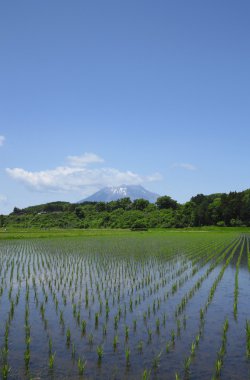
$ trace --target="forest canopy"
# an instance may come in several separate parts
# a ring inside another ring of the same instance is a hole
[[[177,228],[207,226],[215,225],[220,226],[250,226],[250,189],[240,192],[221,193],[208,195],[199,194],[191,198],[188,202],[181,204],[167,195],[159,197],[155,203],[151,203],[144,199],[137,199],[132,202],[129,198],[123,198],[116,201],[106,202],[86,202],[82,203],[54,202],[29,207],[22,209],[15,207],[12,213],[8,215],[0,215],[0,227],[6,227],[11,226],[15,227],[62,228],[151,228],[159,227],[164,228]]]

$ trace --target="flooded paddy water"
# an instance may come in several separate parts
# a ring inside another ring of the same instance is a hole
[[[250,236],[246,234],[226,233],[166,233],[161,234],[137,233],[128,236],[42,239],[10,240],[0,241],[0,321],[1,375],[3,379],[188,379],[250,379],[250,373]]]

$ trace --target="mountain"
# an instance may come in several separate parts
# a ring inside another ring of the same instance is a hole
[[[123,198],[129,197],[133,202],[133,200],[142,198],[147,200],[152,203],[154,203],[160,195],[149,191],[139,185],[123,185],[116,187],[106,187],[102,189],[90,196],[78,202],[78,203],[89,202],[108,202],[117,200]]]

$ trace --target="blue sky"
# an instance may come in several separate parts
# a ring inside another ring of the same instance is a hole
[[[198,193],[228,192],[232,190],[242,190],[250,187],[250,157],[249,152],[250,130],[250,2],[225,0],[153,1],[143,0],[85,1],[81,0],[27,1],[1,1],[0,11],[0,213],[10,212],[14,206],[21,207],[56,200],[77,201],[106,185],[141,184],[150,190],[171,196],[183,203]]]

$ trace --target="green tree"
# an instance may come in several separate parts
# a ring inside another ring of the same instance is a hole
[[[0,217],[0,227],[3,227],[4,225],[4,215],[1,214]]]
[[[177,201],[173,200],[170,196],[162,196],[157,198],[156,204],[159,210],[160,209],[167,209],[169,208],[176,209],[178,205]]]
[[[139,219],[137,220],[132,224],[131,229],[134,230],[147,230],[147,225],[146,221],[142,219]]]
[[[136,210],[140,210],[142,211],[146,209],[149,204],[149,201],[142,198],[138,199],[137,199],[133,201],[132,208]]]
[[[95,208],[97,212],[102,212],[106,210],[106,203],[104,202],[98,202],[97,204],[96,202]]]
[[[75,213],[78,218],[80,219],[84,219],[85,215],[84,211],[83,211],[82,207],[76,207],[75,209]]]

